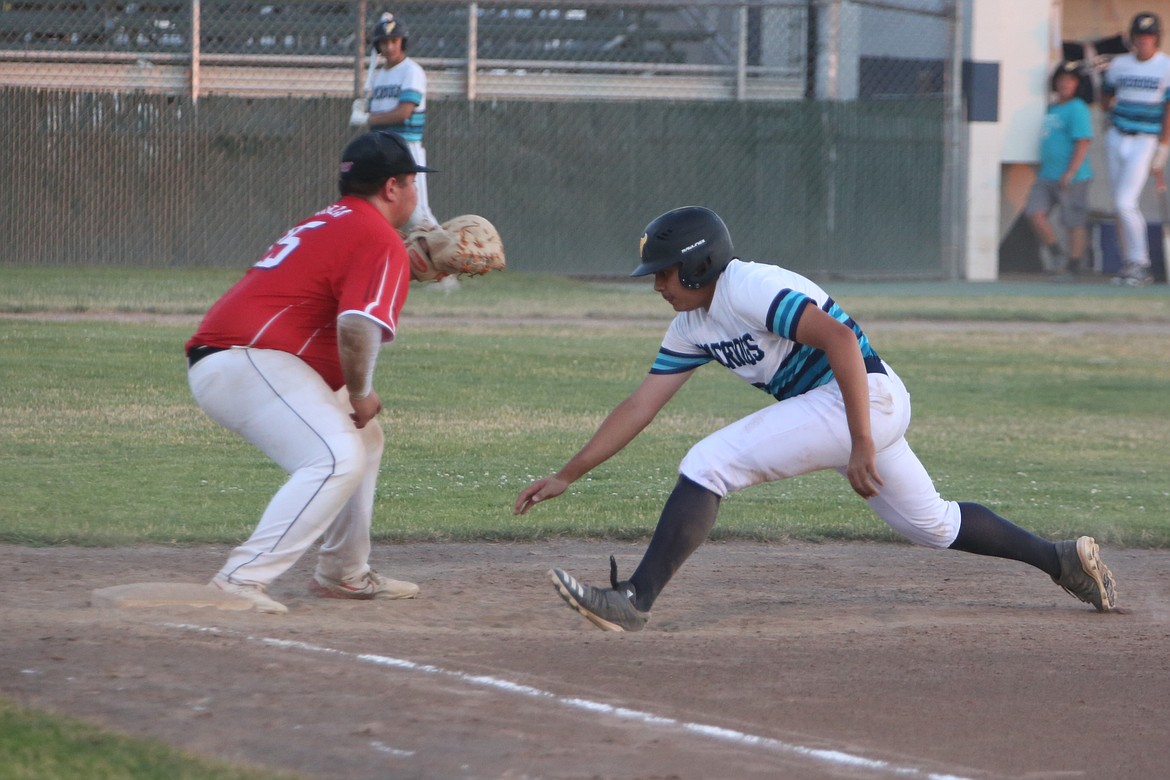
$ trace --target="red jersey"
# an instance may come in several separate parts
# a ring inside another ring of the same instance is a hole
[[[217,347],[243,346],[284,351],[298,356],[318,372],[334,391],[344,386],[337,341],[336,319],[343,313],[358,313],[381,324],[384,343],[394,340],[398,317],[408,295],[410,274],[407,252],[399,234],[375,208],[362,198],[347,196],[290,229],[252,268],[209,309],[187,347],[198,345]]]

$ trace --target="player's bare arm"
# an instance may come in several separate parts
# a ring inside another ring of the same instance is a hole
[[[853,489],[864,498],[876,497],[883,482],[876,468],[876,452],[871,433],[869,402],[868,375],[855,332],[815,306],[809,305],[801,316],[795,335],[797,341],[824,351],[843,396],[847,422],[852,439],[852,449],[847,471],[847,476]]]
[[[1062,176],[1060,180],[1061,187],[1067,188],[1074,179],[1077,173],[1087,156],[1091,143],[1091,139],[1085,138],[1077,140],[1074,146],[1073,154],[1068,168]]]
[[[514,514],[523,515],[535,504],[561,495],[568,486],[623,449],[646,427],[694,372],[676,374],[648,374],[641,384],[605,418],[589,441],[555,474],[535,481],[521,492],[515,501]]]
[[[373,320],[356,313],[344,313],[338,317],[337,324],[339,357],[351,404],[354,410],[351,416],[357,428],[361,429],[381,411],[381,401],[371,385],[378,353],[382,340],[383,327]]]
[[[413,114],[418,107],[416,104],[408,102],[400,102],[393,110],[370,114],[368,122],[371,129],[377,129],[380,127],[401,125],[407,121]]]

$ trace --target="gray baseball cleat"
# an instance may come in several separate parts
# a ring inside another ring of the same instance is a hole
[[[1153,283],[1153,277],[1149,267],[1134,263],[1127,263],[1123,271],[1120,275],[1113,277],[1112,281],[1113,285],[1131,287],[1142,287]]]
[[[363,575],[353,580],[340,580],[328,577],[318,572],[314,576],[309,583],[309,589],[312,594],[322,598],[369,600],[376,599],[385,600],[408,599],[416,597],[420,589],[415,583],[388,578],[371,569]]]
[[[1067,592],[1084,602],[1091,604],[1101,613],[1116,609],[1116,595],[1113,575],[1100,558],[1098,545],[1092,537],[1082,536],[1075,540],[1059,541],[1055,543],[1061,566],[1061,577],[1052,579]]]
[[[638,631],[644,627],[648,619],[648,614],[637,609],[632,602],[633,590],[625,583],[615,583],[615,588],[601,589],[581,583],[563,570],[554,568],[548,572],[559,595],[571,607],[595,625],[605,631],[615,632]],[[617,579],[611,575],[611,580]]]

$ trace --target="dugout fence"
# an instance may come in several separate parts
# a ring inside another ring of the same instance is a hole
[[[348,127],[349,105],[367,66],[364,33],[384,9],[396,12],[411,31],[408,52],[425,67],[430,87],[426,141],[431,164],[443,171],[430,177],[432,208],[440,219],[471,212],[487,215],[501,231],[514,269],[599,276],[622,274],[631,266],[640,229],[656,214],[678,205],[703,204],[723,214],[744,257],[776,262],[821,277],[951,277],[958,266],[947,226],[956,219],[954,157],[958,131],[954,47],[958,23],[950,1],[848,2],[837,0],[677,3],[430,1],[379,6],[369,2],[116,2],[73,0],[66,2],[4,2],[0,7],[0,128],[11,152],[0,164],[0,205],[8,216],[0,262],[247,267],[293,221],[326,204],[335,194],[336,156],[357,130]]]

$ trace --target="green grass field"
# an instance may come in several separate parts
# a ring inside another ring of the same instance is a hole
[[[382,418],[392,441],[384,461],[374,532],[380,541],[451,539],[537,539],[566,534],[631,538],[648,534],[674,481],[678,461],[697,438],[771,401],[714,365],[699,372],[652,426],[622,453],[570,488],[569,496],[518,519],[510,511],[515,494],[532,479],[554,470],[584,442],[599,421],[645,375],[671,311],[647,285],[504,274],[466,281],[456,294],[416,287],[399,340],[381,354],[376,385],[387,409]],[[1114,544],[1161,545],[1169,542],[1170,426],[1165,425],[1170,368],[1167,338],[1125,331],[1125,322],[1170,322],[1170,297],[1162,287],[1136,291],[1094,285],[847,284],[837,297],[865,325],[881,354],[896,367],[914,393],[915,421],[908,436],[946,497],[984,501],[1014,520],[1051,537],[1086,531]],[[0,540],[33,545],[232,542],[243,538],[284,476],[267,459],[205,418],[189,396],[181,350],[200,313],[239,275],[234,272],[6,268],[0,311],[44,313],[0,320],[0,454],[6,474]],[[824,473],[752,489],[727,499],[715,535],[775,540],[790,538],[894,539],[836,474]],[[937,319],[994,320],[996,328],[883,328],[883,321],[926,310]],[[1119,323],[1071,338],[1038,323],[1079,321]],[[122,312],[122,318],[84,318],[83,312]]]
[[[510,513],[515,494],[531,480],[558,468],[647,371],[671,312],[646,284],[505,274],[466,281],[455,294],[417,287],[408,302],[400,339],[382,353],[376,381],[388,436],[373,530],[378,541],[547,538],[569,535],[638,538],[648,534],[675,479],[677,462],[696,439],[771,400],[713,366],[702,370],[642,436],[559,499],[517,519]],[[912,389],[916,416],[908,437],[946,497],[983,502],[1019,523],[1053,539],[1087,532],[1115,546],[1170,545],[1170,339],[1130,324],[1170,324],[1170,289],[1118,290],[1100,285],[877,283],[827,285]],[[240,275],[230,271],[0,267],[0,377],[0,542],[31,545],[224,544],[244,539],[283,475],[262,456],[206,419],[188,394],[182,348],[202,311]],[[156,746],[64,725],[0,702],[0,731],[14,736],[0,745],[0,777],[40,777],[49,765],[61,779],[94,777],[87,762],[109,762],[101,777],[248,777],[254,775],[195,764]],[[715,536],[765,539],[895,539],[836,474],[818,474],[749,490],[726,499]],[[891,319],[951,320],[952,327],[893,327]],[[1050,328],[1048,323],[1098,323],[1082,332]]]

